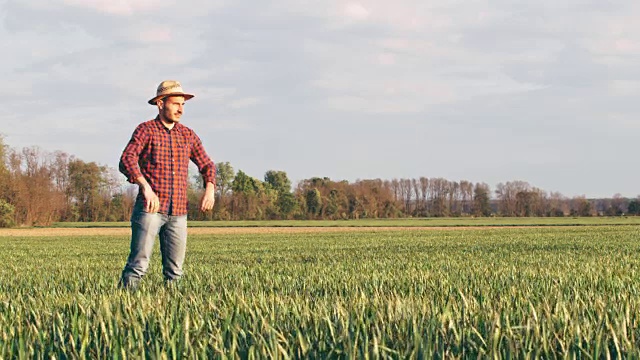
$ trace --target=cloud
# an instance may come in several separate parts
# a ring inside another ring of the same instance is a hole
[[[149,28],[142,30],[138,35],[139,40],[144,43],[163,43],[170,42],[175,38],[171,35],[173,33],[171,29],[165,26],[166,27],[161,27]]]
[[[257,105],[263,102],[263,99],[256,97],[248,97],[246,98],[236,99],[229,103],[229,106],[234,109],[238,109],[250,107]]]
[[[176,6],[177,2],[174,0],[165,0],[161,1],[149,0],[63,0],[66,5],[82,7],[109,14],[123,16],[131,16],[135,14],[146,12],[153,9],[172,6]]]
[[[358,3],[347,3],[344,8],[344,14],[349,18],[356,20],[364,20],[369,17],[370,13],[365,7]]]
[[[9,0],[0,7],[0,37],[12,55],[0,59],[7,88],[0,90],[0,95],[11,96],[14,102],[4,116],[15,124],[6,141],[29,145],[38,144],[80,152],[87,160],[107,161],[118,152],[136,123],[154,116],[156,110],[146,104],[161,79],[176,78],[197,97],[189,103],[187,120],[230,161],[262,172],[266,162],[256,161],[255,149],[279,144],[278,152],[294,178],[304,178],[310,171],[343,177],[380,171],[379,176],[400,176],[394,170],[421,175],[453,173],[456,161],[481,181],[508,180],[517,160],[538,164],[565,156],[568,162],[598,165],[616,149],[625,146],[630,137],[639,135],[632,123],[639,115],[635,99],[640,93],[640,24],[636,21],[640,7],[633,2],[584,0],[518,3],[503,0],[461,3],[457,1],[379,0],[267,0],[253,3],[194,0],[187,6],[175,1]],[[311,147],[306,136],[310,131],[348,145],[355,155],[345,160],[346,151]],[[484,152],[504,155],[487,158],[492,171],[485,172],[470,155]],[[365,165],[379,157],[395,164],[395,169],[368,169]],[[598,154],[581,155],[577,149],[599,143]],[[351,166],[364,152],[377,158],[363,160],[361,170]],[[443,148],[451,149],[448,159],[429,157]],[[553,171],[540,166],[540,177],[554,178]],[[596,189],[607,181],[581,182]],[[385,152],[376,152],[380,142],[386,143]],[[243,142],[231,132],[243,130]],[[634,162],[632,156],[620,155],[627,162]],[[105,139],[122,139],[115,144]]]
[[[619,96],[636,96],[634,97],[640,96],[640,80],[613,80],[609,82],[609,90],[612,95]]]

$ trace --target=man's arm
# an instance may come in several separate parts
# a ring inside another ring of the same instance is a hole
[[[124,174],[129,182],[135,184],[139,184],[139,191],[143,194],[145,201],[145,212],[154,213],[158,211],[160,206],[159,199],[148,182],[141,173],[139,166],[139,158],[142,151],[149,138],[149,135],[142,126],[138,126],[134,132],[129,142],[122,153],[119,164],[119,171]]]
[[[131,138],[122,153],[119,164],[119,169],[121,173],[127,177],[129,183],[136,184],[138,178],[143,177],[139,167],[139,161],[140,155],[145,146],[148,142],[149,138],[149,134],[140,124],[135,130]]]
[[[191,161],[195,163],[203,177],[203,183],[206,187],[209,182],[215,185],[215,165],[206,152],[199,137],[193,132],[194,142],[191,149],[190,157]]]
[[[200,201],[200,207],[201,211],[207,211],[212,209],[215,203],[215,165],[206,152],[199,137],[194,132],[194,143],[191,150],[190,159],[195,163],[203,177],[203,182],[205,185],[205,191]]]

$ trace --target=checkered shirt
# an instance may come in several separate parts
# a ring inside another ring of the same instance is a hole
[[[135,130],[120,159],[119,168],[130,183],[135,183],[136,179],[142,176],[147,180],[160,200],[160,207],[158,212],[178,216],[187,214],[188,165],[190,160],[196,164],[203,177],[204,184],[210,182],[215,184],[215,165],[205,151],[201,141],[194,131],[177,122],[171,130],[167,129],[158,118],[141,123]],[[144,201],[143,193],[139,192],[137,201]]]

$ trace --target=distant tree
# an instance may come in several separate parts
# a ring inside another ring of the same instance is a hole
[[[571,201],[571,216],[581,216],[585,217],[593,215],[593,207],[592,203],[583,196],[575,196]]]
[[[609,212],[611,217],[612,216],[619,216],[623,215],[628,212],[628,200],[618,193],[616,193],[613,197],[610,204],[611,208]]]
[[[11,204],[0,198],[0,227],[4,228],[11,227],[15,225],[14,215],[15,207]]]
[[[640,215],[640,199],[636,198],[631,200],[628,205],[628,214],[633,215]]]
[[[417,217],[423,216],[424,204],[420,183],[419,179],[411,179],[411,184],[413,188],[413,193],[415,198],[414,202],[413,215]]]
[[[229,162],[217,162],[216,165],[216,185],[217,191],[220,197],[224,197],[228,192],[231,188],[232,184],[234,180],[234,170]]]
[[[4,200],[14,206],[15,224],[40,225],[48,225],[59,218],[61,203],[61,196],[55,189],[51,179],[51,173],[48,154],[37,147],[27,147],[19,151],[9,150],[7,163],[9,171],[8,177],[6,182],[7,188],[4,195]]]
[[[340,218],[344,208],[348,206],[347,203],[348,201],[344,195],[339,190],[334,188],[329,193],[326,200],[324,208],[324,212],[325,216],[329,219],[333,219]]]
[[[255,194],[258,189],[258,185],[259,181],[251,177],[245,173],[240,169],[235,176],[231,184],[231,187],[234,193],[239,194],[237,193],[248,194]]]
[[[404,212],[405,216],[410,216],[412,211],[412,201],[414,193],[413,190],[412,183],[410,179],[400,179],[399,184],[400,196],[404,204]]]
[[[216,200],[213,211],[207,213],[207,221],[214,218],[219,219],[229,219],[229,213],[228,215],[227,205],[230,200],[230,194],[235,173],[233,168],[229,162],[216,162]],[[197,173],[197,175],[201,182],[203,181],[201,175]],[[204,189],[204,185],[200,185],[200,189]],[[198,200],[199,202],[200,195],[199,194]]]
[[[562,217],[570,212],[569,207],[567,200],[561,193],[557,192],[551,192],[548,197],[547,202],[547,216],[556,217]]]
[[[286,193],[291,192],[291,183],[285,171],[268,170],[265,174],[264,181],[268,184],[275,190],[279,193]]]
[[[4,136],[0,135],[0,196],[6,196],[6,193],[9,189],[9,175],[10,173],[7,165],[9,158],[10,149],[5,143]]]
[[[526,192],[531,190],[531,186],[525,181],[512,181],[505,183],[499,183],[496,187],[495,193],[497,198],[499,211],[502,216],[517,216],[517,206],[518,200],[516,195],[520,192]]]
[[[430,216],[439,217],[445,217],[450,215],[449,203],[448,199],[451,188],[449,181],[443,178],[432,178],[429,182],[431,197],[431,211]]]
[[[297,199],[291,191],[278,194],[277,203],[277,207],[282,218],[287,219],[294,213],[298,206]]]
[[[101,190],[107,189],[107,176],[108,168],[105,166],[101,166],[92,161],[88,163],[78,159],[74,159],[68,162],[68,172],[69,180],[68,195],[75,203],[80,214],[79,221],[97,221],[101,219],[106,211],[102,208],[105,204],[104,197],[102,197]]]
[[[520,191],[516,194],[516,216],[525,217],[538,216],[544,216],[544,208],[543,204],[545,195],[540,189],[534,188],[530,190]]]
[[[257,220],[273,218],[275,212],[275,204],[277,197],[276,192],[264,185],[262,181],[252,177],[239,170],[235,176],[231,186],[233,192],[231,204],[231,217],[234,219],[242,219]]]
[[[482,183],[477,183],[474,187],[473,204],[472,213],[476,216],[491,216],[492,213],[490,201],[490,189],[488,184]]]
[[[461,198],[460,211],[462,215],[468,215],[471,213],[473,194],[474,187],[472,183],[463,179],[459,184]]]
[[[320,192],[317,188],[307,190],[306,197],[307,213],[313,217],[320,215],[322,208],[322,198]]]
[[[285,171],[268,170],[265,174],[264,178],[265,184],[276,192],[276,209],[278,217],[286,219],[290,217],[297,207],[297,200],[291,190],[291,183]]]

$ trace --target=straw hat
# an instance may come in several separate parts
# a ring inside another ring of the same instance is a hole
[[[157,89],[156,96],[149,100],[148,103],[152,105],[156,105],[156,101],[162,98],[169,96],[184,96],[185,101],[190,99],[194,97],[194,95],[185,93],[182,88],[180,82],[173,80],[168,80],[161,82]]]

